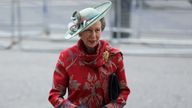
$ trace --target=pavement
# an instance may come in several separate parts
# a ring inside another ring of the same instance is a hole
[[[131,93],[127,102],[126,108],[191,108],[192,104],[191,102],[192,98],[192,87],[191,85],[192,81],[191,76],[192,78],[192,58],[179,56],[180,57],[168,56],[161,56],[139,55],[129,54],[124,56],[125,68],[129,86],[131,90]],[[53,108],[48,101],[48,94],[52,84],[52,76],[56,61],[58,57],[59,51],[51,52],[44,52],[25,50],[20,50],[19,46],[15,46],[15,47],[9,50],[0,50],[0,87],[1,85],[0,94],[1,97],[0,102],[0,108],[40,108]]]

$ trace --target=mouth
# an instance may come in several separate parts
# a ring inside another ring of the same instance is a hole
[[[97,42],[98,41],[93,40],[89,40],[89,43],[93,44]]]

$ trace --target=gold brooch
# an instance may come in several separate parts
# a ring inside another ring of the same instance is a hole
[[[109,52],[107,51],[106,50],[103,54],[103,59],[106,63],[108,61],[109,57]]]

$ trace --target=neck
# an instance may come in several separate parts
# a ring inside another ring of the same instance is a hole
[[[94,48],[86,46],[81,39],[79,42],[80,47],[88,54],[96,54],[98,46],[99,46],[99,42],[95,47],[92,47]]]
[[[97,46],[93,48],[89,47],[86,47],[86,52],[89,54],[95,54],[97,49]]]

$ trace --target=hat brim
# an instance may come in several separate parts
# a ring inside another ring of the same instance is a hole
[[[91,19],[92,20],[87,21],[87,25],[85,27],[81,28],[80,28],[75,32],[72,34],[71,35],[69,29],[65,34],[65,39],[69,39],[72,38],[77,35],[81,32],[85,30],[94,24],[101,19],[106,16],[106,15],[110,9],[112,5],[113,4],[109,1],[105,2],[93,8],[100,12],[102,13],[98,15]]]

